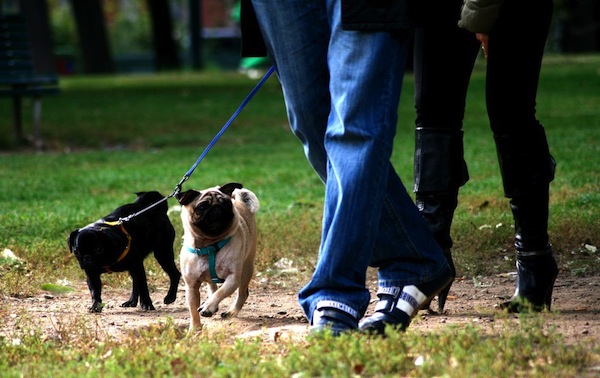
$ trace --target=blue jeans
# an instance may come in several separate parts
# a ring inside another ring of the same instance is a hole
[[[252,0],[270,54],[274,61],[283,90],[291,129],[302,143],[309,162],[326,185],[321,244],[317,264],[312,279],[299,293],[299,302],[310,322],[319,302],[331,303],[358,319],[364,315],[371,295],[365,285],[368,265],[379,267],[379,287],[415,285],[435,279],[447,266],[446,260],[390,163],[408,42],[407,35],[400,33],[343,31],[340,24],[340,0]]]

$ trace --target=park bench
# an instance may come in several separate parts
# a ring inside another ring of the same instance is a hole
[[[28,29],[24,18],[19,15],[0,15],[0,96],[13,98],[13,111],[15,135],[18,143],[25,141],[23,134],[22,99],[27,96],[33,98],[33,142],[39,147],[41,143],[41,100],[43,95],[59,93],[58,79],[57,75],[53,73],[39,72],[36,68]]]

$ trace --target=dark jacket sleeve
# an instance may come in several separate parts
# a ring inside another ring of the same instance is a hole
[[[461,13],[461,18],[458,23],[459,27],[463,28],[475,33],[488,33],[492,28],[498,18],[499,14],[505,0],[465,0]]]
[[[263,37],[257,20],[255,12],[250,0],[241,0],[240,15],[240,24],[242,33],[241,50],[241,57],[260,57],[267,56],[267,52]]]
[[[419,23],[423,13],[422,8],[423,0],[342,0],[342,27],[346,30],[369,31],[390,31],[407,30]],[[266,56],[267,52],[256,16],[250,0],[241,0],[240,14],[241,12],[242,48],[241,56],[245,57],[258,56]]]

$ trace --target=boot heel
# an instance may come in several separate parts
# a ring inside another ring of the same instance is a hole
[[[456,276],[456,271],[455,266],[452,259],[451,251],[448,247],[443,250],[444,255],[447,259],[452,275],[450,280],[446,286],[440,290],[437,295],[438,301],[438,313],[441,314],[443,313],[445,304],[451,287],[453,283]],[[432,314],[436,314],[431,308],[431,302],[433,301],[433,297],[431,297],[422,305],[421,309],[426,309]]]
[[[448,284],[438,294],[438,313],[443,314],[446,301],[451,287],[455,279],[456,275],[456,271],[455,266],[452,258],[451,251],[449,248],[443,250],[445,256],[451,269],[452,274],[452,278]]]
[[[439,314],[443,314],[444,310],[444,308],[448,295],[453,282],[453,280],[443,289],[438,294],[438,312]]]
[[[555,271],[552,281],[546,293],[545,299],[544,302],[545,308],[549,311],[551,310],[551,306],[552,300],[553,290],[555,281],[558,274],[558,269],[555,264],[554,266],[556,270]]]

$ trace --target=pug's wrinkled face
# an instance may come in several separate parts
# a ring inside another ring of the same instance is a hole
[[[210,191],[200,195],[193,207],[191,218],[192,224],[199,229],[206,235],[215,237],[220,235],[227,230],[230,226],[234,217],[232,202],[230,197],[218,191]]]
[[[242,186],[229,184],[222,187],[208,189],[203,191],[189,190],[179,194],[177,198],[182,206],[186,207],[188,214],[188,222],[192,225],[204,235],[208,237],[218,237],[227,232],[230,228],[234,219],[234,213],[231,195],[234,189]]]

